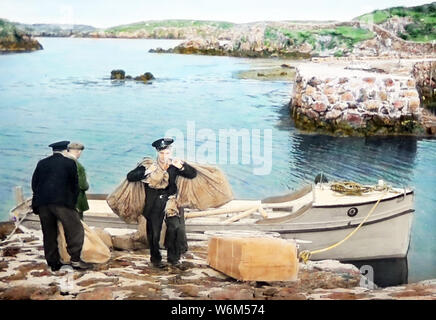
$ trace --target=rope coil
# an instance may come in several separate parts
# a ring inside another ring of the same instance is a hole
[[[339,193],[343,193],[347,195],[360,195],[363,193],[367,193],[373,191],[388,191],[392,189],[390,186],[384,185],[365,186],[361,184],[351,181],[345,181],[343,182],[333,182],[330,187],[332,191],[338,192]]]

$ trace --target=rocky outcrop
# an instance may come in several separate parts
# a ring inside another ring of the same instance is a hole
[[[113,70],[111,71],[111,75],[110,79],[113,80],[124,80],[125,78],[125,72],[124,70],[116,69],[118,70]]]
[[[420,96],[421,102],[424,107],[422,121],[423,126],[429,135],[436,135],[436,60],[429,60],[425,61],[419,62],[413,65],[412,74],[416,80],[416,84],[417,90]]]
[[[147,82],[148,81],[153,80],[156,78],[149,72],[147,72],[142,75],[135,77],[134,80],[139,81]]]
[[[390,32],[403,39],[422,42],[429,42],[435,39],[436,29],[434,18],[436,10],[436,2],[433,2],[422,5],[409,7],[397,6],[380,10],[376,10],[370,13],[365,14],[354,19],[363,22],[377,24]]]
[[[378,135],[425,134],[421,122],[422,111],[414,77],[398,76],[345,69],[343,66],[329,66],[317,64],[308,64],[298,67],[294,86],[291,106],[293,118],[297,127],[306,131],[327,133],[342,136],[358,135],[359,136]]]
[[[237,40],[233,41],[226,40],[210,39],[197,38],[195,39],[189,40],[171,49],[165,50],[159,48],[150,50],[149,52],[166,53],[191,54],[221,56],[245,57],[256,58],[281,57],[297,59],[306,59],[311,57],[310,52],[299,51],[296,49],[291,49],[289,50],[276,48],[271,46],[264,46],[258,42],[253,42]]]
[[[413,75],[416,81],[416,86],[421,98],[423,104],[431,108],[436,108],[436,60],[427,60],[429,61],[424,61],[414,64],[412,71],[412,75]]]
[[[394,58],[430,57],[434,56],[436,54],[434,46],[432,43],[425,43],[409,41],[400,38],[391,32],[378,25],[373,24],[365,26],[371,30],[377,35],[373,39],[362,41],[352,50],[352,55],[359,57],[365,57]],[[355,25],[364,26],[366,24],[361,23],[355,23]]]
[[[148,72],[145,73],[141,75],[134,77],[125,74],[125,71],[120,69],[116,69],[118,70],[112,70],[111,73],[110,79],[113,80],[130,80],[141,81],[145,83],[155,79],[155,78],[152,73]]]
[[[29,35],[19,30],[11,23],[5,20],[0,19],[0,53],[21,52],[27,52],[44,49],[38,41],[34,39]]]
[[[270,57],[301,58],[306,59],[312,57],[347,57],[360,58],[365,57],[402,58],[430,56],[434,55],[434,49],[431,43],[422,43],[404,40],[380,26],[356,21],[336,23],[302,23],[280,22],[263,22],[235,25],[231,28],[206,36],[198,34],[192,36],[176,47],[166,50],[159,48],[150,50],[150,52],[210,55],[244,57]]]

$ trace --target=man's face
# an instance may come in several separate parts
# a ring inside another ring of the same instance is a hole
[[[170,148],[166,148],[166,149],[159,151],[158,154],[159,160],[163,163],[167,162],[171,156],[172,152]]]
[[[76,159],[79,159],[81,155],[82,151],[82,150],[75,149],[71,149],[68,151],[76,157]]]

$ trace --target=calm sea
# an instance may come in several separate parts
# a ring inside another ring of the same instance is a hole
[[[344,179],[376,184],[379,178],[399,186],[410,186],[416,189],[416,210],[408,259],[409,269],[409,282],[436,277],[436,241],[435,237],[436,217],[436,140],[408,138],[338,138],[298,133],[290,120],[288,106],[293,84],[279,81],[240,80],[234,75],[239,71],[257,67],[265,61],[222,57],[197,56],[147,53],[150,48],[175,46],[176,42],[160,40],[80,39],[40,38],[44,50],[32,53],[0,55],[0,220],[7,220],[9,210],[14,204],[12,189],[17,185],[23,186],[26,197],[31,195],[30,186],[31,175],[38,160],[50,154],[48,144],[60,140],[73,140],[83,142],[86,147],[81,160],[87,171],[91,193],[110,193],[143,156],[155,154],[150,143],[171,130],[183,135],[183,143],[175,150],[180,154],[194,146],[200,154],[205,146],[206,137],[219,136],[220,130],[234,129],[248,134],[249,141],[241,139],[236,164],[229,160],[218,165],[226,172],[237,198],[257,199],[293,190],[322,172],[330,179]],[[132,77],[151,71],[157,79],[151,84],[110,81],[110,71],[114,69],[123,69]],[[261,165],[269,132],[272,137],[272,166],[265,176],[254,173]],[[261,153],[248,157],[249,163],[242,163],[245,155],[251,154],[244,146],[260,141]],[[219,157],[219,143],[209,144],[208,155]],[[230,141],[224,141],[223,146],[230,146]]]

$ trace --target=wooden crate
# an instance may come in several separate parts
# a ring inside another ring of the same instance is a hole
[[[273,238],[250,237],[245,238],[227,237],[213,237],[209,240],[208,247],[208,263],[211,267],[228,275],[238,280],[247,281],[292,281],[297,279],[298,271],[298,264],[297,249],[295,243],[281,239]]]

